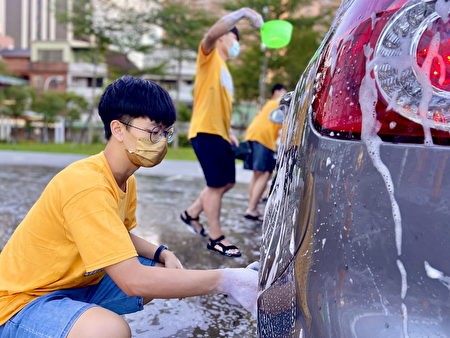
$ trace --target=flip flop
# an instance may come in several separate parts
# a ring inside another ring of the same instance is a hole
[[[263,222],[263,218],[262,215],[253,215],[246,213],[245,215],[244,213],[244,218],[248,219],[249,220],[261,222]]]
[[[207,248],[212,251],[214,251],[224,256],[229,257],[240,257],[241,253],[238,248],[234,245],[229,245],[227,246],[220,242],[225,239],[225,238],[224,234],[216,239],[212,240],[214,239],[209,238],[209,243],[207,244]],[[231,250],[238,250],[238,252],[236,253],[230,253]],[[215,246],[219,246],[220,249],[219,249]]]
[[[184,210],[180,215],[180,219],[188,226],[188,230],[193,233],[197,235],[199,235],[203,237],[208,237],[208,233],[205,231],[204,227],[200,224],[201,229],[200,227],[199,231],[197,231],[191,222],[194,221],[199,221],[199,216],[195,217],[195,218],[190,216],[187,211],[188,210]]]

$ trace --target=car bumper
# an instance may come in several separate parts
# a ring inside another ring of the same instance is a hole
[[[261,284],[262,291],[258,301],[259,313],[259,333],[261,337],[407,337],[447,337],[450,331],[450,263],[448,259],[450,251],[450,160],[450,151],[448,147],[384,143],[380,147],[380,162],[376,163],[363,142],[341,140],[319,135],[307,117],[303,123],[294,124],[290,127],[301,131],[299,138],[286,141],[281,153],[275,188],[268,201],[263,232]]]

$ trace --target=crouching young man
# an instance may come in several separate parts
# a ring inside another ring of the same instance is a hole
[[[175,109],[167,92],[153,82],[126,76],[109,85],[102,96],[99,105],[99,113],[104,125],[107,144],[101,153],[73,163],[54,176],[34,205],[12,235],[0,254],[0,337],[131,337],[130,328],[121,315],[142,310],[144,304],[155,298],[177,298],[218,293],[227,293],[251,311],[256,310],[257,272],[249,269],[185,270],[175,255],[164,247],[150,243],[130,232],[136,225],[136,180],[133,174],[140,166],[151,167],[160,163],[167,151],[167,144],[172,138]]]

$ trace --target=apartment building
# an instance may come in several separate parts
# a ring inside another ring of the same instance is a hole
[[[72,91],[84,97],[89,102],[93,103],[96,96],[100,94],[107,77],[107,68],[105,64],[99,64],[90,62],[81,56],[86,54],[85,52],[92,49],[93,45],[89,42],[74,37],[70,25],[59,22],[58,13],[69,10],[73,0],[0,0],[0,36],[13,41],[13,46],[0,50],[0,55],[13,71],[25,79],[29,80],[31,86],[41,91],[51,90],[64,91]],[[24,60],[25,55],[29,56],[27,64]]]
[[[72,38],[69,30],[66,25],[59,23],[56,16],[56,9],[63,10],[67,8],[67,0],[0,0],[0,33],[10,37],[14,40],[16,49],[30,49],[31,42],[39,40],[49,41],[64,40],[71,40]]]

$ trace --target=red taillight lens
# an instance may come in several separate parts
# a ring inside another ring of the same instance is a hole
[[[450,118],[449,114],[450,104],[450,57],[449,53],[450,23],[441,19],[437,14],[433,2],[413,3],[407,2],[402,8],[397,1],[392,4],[385,4],[386,10],[378,12],[374,15],[366,14],[356,26],[351,22],[352,28],[342,33],[331,42],[323,59],[316,85],[316,95],[313,105],[316,128],[322,133],[334,137],[360,139],[362,117],[360,105],[359,89],[366,70],[366,58],[364,54],[364,46],[368,45],[375,50],[371,60],[375,65],[373,74],[379,91],[379,98],[376,105],[377,119],[382,125],[378,133],[385,141],[404,142],[423,142],[424,138],[423,120],[431,127],[434,142],[440,144],[450,144]],[[433,92],[426,114],[419,114],[419,106],[428,91],[417,78],[427,72]],[[435,34],[439,35],[439,48],[430,49],[434,39]],[[431,52],[434,53],[432,62],[424,62]]]
[[[432,62],[430,72],[430,79],[433,86],[438,89],[448,92],[450,92],[450,21],[445,22],[440,18],[433,23],[431,27],[424,32],[419,42],[417,52],[417,62],[420,67],[423,67],[426,57],[432,57]],[[438,33],[440,38],[438,52],[436,55],[430,55],[430,45],[435,34]]]

